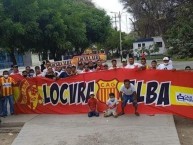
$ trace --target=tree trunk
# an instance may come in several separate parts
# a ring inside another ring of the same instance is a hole
[[[14,48],[11,48],[11,50],[10,54],[11,60],[13,64],[13,65],[17,65],[16,57],[15,56],[14,52]]]

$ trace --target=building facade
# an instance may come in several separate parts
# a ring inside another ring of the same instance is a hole
[[[16,52],[14,53],[17,63],[18,66],[30,66],[32,65],[31,52],[27,52],[24,54],[19,54]],[[0,51],[0,69],[10,68],[12,64],[13,64],[10,56],[9,53],[8,53],[4,51]]]
[[[163,37],[161,37],[157,36],[159,37],[155,37],[143,39],[139,39],[133,43],[133,52],[136,57],[139,53],[140,55],[141,50],[143,49],[147,49],[151,50],[155,48],[156,47],[160,48],[159,49],[159,51],[154,53],[149,54],[152,55],[160,55],[165,53],[166,51],[165,44],[162,38]]]

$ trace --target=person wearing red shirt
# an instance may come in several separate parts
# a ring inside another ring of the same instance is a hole
[[[141,58],[145,58],[146,57],[144,52],[142,52],[141,57]]]
[[[88,101],[89,112],[88,113],[88,117],[93,117],[94,116],[98,117],[99,115],[98,111],[97,110],[97,99],[93,97],[95,96],[94,93],[95,92],[90,92],[90,99]]]
[[[103,66],[101,61],[99,60],[98,59],[97,64],[96,71],[99,71],[104,70],[104,66]]]

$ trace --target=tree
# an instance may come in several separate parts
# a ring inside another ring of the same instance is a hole
[[[129,13],[133,14],[134,20],[133,24],[135,29],[135,31],[137,31],[139,36],[143,38],[149,38],[155,36],[164,36],[166,33],[168,29],[172,24],[175,19],[175,14],[174,9],[183,3],[183,1],[179,0],[120,0],[128,11]]]
[[[176,20],[173,26],[168,31],[168,36],[167,34],[169,48],[172,48],[169,50],[169,54],[172,55],[173,55],[179,58],[193,57],[193,19],[192,21],[193,15],[193,5],[192,1],[187,2],[181,5],[180,7],[176,8]]]
[[[32,23],[35,24],[36,14],[35,12],[37,8],[37,4],[35,0],[31,0],[27,1],[23,0],[16,0],[18,1],[12,0],[1,0],[0,3],[2,10],[3,13],[0,14],[1,19],[0,24],[1,40],[0,38],[1,46],[7,49],[10,54],[11,58],[12,58],[13,64],[17,64],[16,59],[14,54],[15,50],[15,48],[19,48],[19,51],[24,51],[22,50],[28,51],[27,44],[25,43],[30,41],[26,41],[28,37],[25,36],[30,36],[29,30],[33,28],[30,27],[36,25],[31,25]]]
[[[95,43],[105,43],[110,31],[111,27],[110,19],[103,10],[98,10],[90,0],[23,0],[0,0],[0,36],[1,34],[0,41],[1,47],[6,48],[10,54],[12,58],[13,63],[16,64],[16,60],[14,54],[16,48],[22,53],[29,51],[34,51],[39,53],[44,54],[44,59],[48,58],[47,57],[47,52],[50,51],[51,57],[52,59],[59,60],[61,55],[67,52],[72,51],[75,47],[76,52],[81,48],[85,48]]]

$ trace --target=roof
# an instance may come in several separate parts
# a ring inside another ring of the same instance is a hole
[[[141,42],[145,42],[154,41],[154,39],[152,38],[141,38],[143,39],[139,39],[134,42],[134,43]]]

